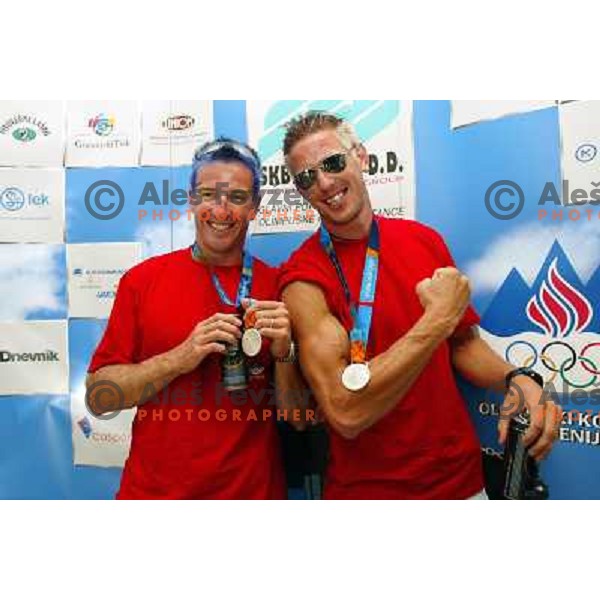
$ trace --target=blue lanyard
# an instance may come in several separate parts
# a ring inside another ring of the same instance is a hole
[[[380,250],[380,244],[379,227],[374,217],[373,219],[364,264],[359,303],[357,309],[356,305],[352,300],[350,290],[334,248],[331,236],[322,224],[320,231],[320,239],[322,247],[327,254],[333,265],[343,288],[346,300],[350,308],[353,321],[353,326],[350,336],[352,342],[358,341],[362,344],[363,350],[366,353],[371,327],[378,274]]]
[[[250,236],[246,235],[243,251],[243,264],[241,277],[237,292],[235,303],[229,297],[223,287],[215,271],[211,267],[211,278],[215,289],[222,303],[228,306],[240,308],[242,299],[249,298],[251,288],[253,273],[253,260],[248,248]],[[196,241],[192,246],[192,254],[196,257],[201,259],[203,257],[202,250]]]

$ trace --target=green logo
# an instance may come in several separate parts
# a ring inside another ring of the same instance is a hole
[[[14,130],[12,134],[14,139],[21,142],[27,142],[31,141],[35,139],[37,134],[32,128],[28,127],[22,127]]]

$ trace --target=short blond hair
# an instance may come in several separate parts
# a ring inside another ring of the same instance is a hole
[[[356,133],[353,126],[342,118],[330,113],[319,111],[310,111],[292,119],[286,125],[286,131],[283,143],[283,152],[286,159],[295,144],[306,137],[317,132],[328,129],[335,130],[338,134],[343,146],[348,150],[353,147],[362,144]]]

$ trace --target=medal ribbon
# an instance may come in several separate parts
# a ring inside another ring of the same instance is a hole
[[[214,269],[210,269],[213,285],[221,301],[228,306],[240,308],[242,299],[249,298],[251,288],[253,273],[253,260],[249,250],[249,244],[250,236],[247,234],[242,253],[243,259],[242,273],[237,292],[235,304],[230,298],[225,291]],[[193,256],[201,260],[203,257],[202,251],[197,242],[194,242],[191,249]]]
[[[352,315],[353,327],[350,334],[351,350],[351,363],[366,362],[366,352],[370,334],[378,274],[380,251],[380,240],[378,222],[373,218],[366,252],[361,285],[360,298],[357,306],[352,300],[350,290],[334,248],[331,236],[322,224],[320,230],[320,241],[324,250],[333,264],[341,284]]]

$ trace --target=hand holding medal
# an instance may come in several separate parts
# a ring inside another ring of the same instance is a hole
[[[262,346],[262,335],[256,327],[257,317],[257,311],[252,307],[255,302],[251,299],[242,300],[242,307],[245,311],[243,317],[243,322],[244,330],[242,338],[242,349],[245,355],[249,357],[255,357],[260,353]]]
[[[242,307],[245,311],[243,317],[245,330],[242,339],[242,348],[245,354],[250,357],[256,356],[261,350],[263,337],[271,340],[271,353],[275,359],[282,359],[289,354],[291,345],[291,326],[288,311],[283,302],[273,301],[259,301],[245,298],[242,302]]]
[[[215,290],[221,302],[226,306],[233,308],[238,312],[241,307],[241,300],[249,295],[253,277],[253,260],[248,248],[250,239],[247,235],[242,253],[242,271],[235,299],[231,299],[226,292],[215,270],[209,265],[211,279]],[[227,346],[227,350],[221,365],[221,376],[224,389],[231,391],[247,388],[246,362],[238,341]],[[200,246],[196,240],[191,248],[192,257],[199,262],[204,262],[204,256]]]

